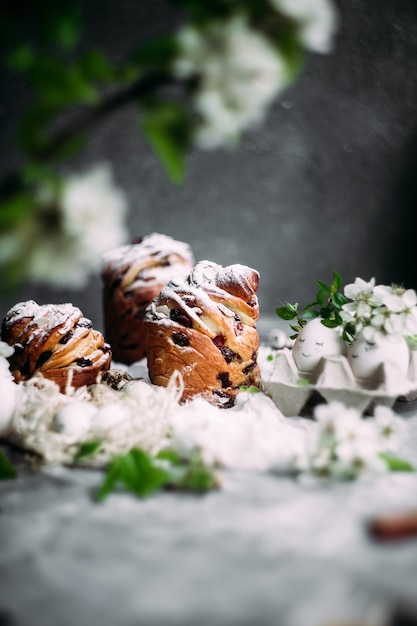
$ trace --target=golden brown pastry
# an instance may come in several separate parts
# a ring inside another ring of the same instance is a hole
[[[24,381],[39,373],[58,384],[63,393],[70,375],[73,388],[95,383],[102,372],[109,369],[112,357],[109,345],[104,342],[104,337],[99,331],[93,330],[91,321],[84,317],[81,310],[71,304],[49,304],[40,306],[32,300],[17,304],[9,310],[2,324],[1,339],[14,347],[14,353],[9,359],[11,372],[17,382]]]
[[[194,264],[192,252],[188,245],[161,234],[153,233],[134,243],[111,250],[105,255],[102,272],[104,320],[106,340],[111,344],[114,361],[126,364],[131,364],[144,358],[146,351],[143,321],[146,309],[167,283],[174,277],[185,278]]]
[[[228,407],[233,405],[235,397],[242,386],[261,386],[257,357],[259,342],[256,324],[259,314],[258,300],[256,295],[259,279],[258,272],[248,267],[237,264],[224,267],[208,261],[202,261],[195,266],[184,282],[171,281],[148,308],[145,319],[148,347],[147,354],[149,375],[152,383],[166,387],[175,370],[181,373],[185,387],[182,399],[184,401],[198,395],[219,406]]]

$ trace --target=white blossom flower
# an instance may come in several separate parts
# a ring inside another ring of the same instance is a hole
[[[126,209],[126,201],[121,191],[114,186],[109,168],[104,165],[95,168],[86,174],[70,176],[65,182],[60,206],[56,208],[56,225],[45,233],[40,233],[42,241],[38,241],[31,252],[28,267],[29,279],[77,288],[85,285],[90,274],[100,267],[102,254],[108,250],[121,244],[126,240],[127,234],[124,224]]]
[[[360,329],[364,339],[368,342],[370,343],[374,343],[378,341],[379,336],[385,334],[383,333],[382,333],[379,327],[374,327],[371,323],[370,325],[361,327],[359,325],[359,329]]]
[[[374,412],[374,418],[379,439],[384,450],[390,452],[397,450],[404,434],[404,423],[389,407],[377,406]]]
[[[379,316],[385,318],[377,320],[387,333],[398,333],[405,336],[417,333],[417,295],[415,291],[411,289],[398,288],[390,286],[379,285],[375,287],[375,291],[381,299],[383,306],[378,309],[374,312],[375,317]],[[374,327],[377,324],[373,322]]]
[[[195,138],[196,143],[202,148],[215,148],[235,140],[241,132],[260,122],[273,99],[287,84],[289,79],[289,72],[286,60],[263,35],[250,27],[246,18],[242,16],[236,16],[229,20],[213,24],[201,30],[191,26],[185,27],[178,35],[180,53],[173,65],[174,74],[182,79],[195,75],[199,77],[199,84],[194,103],[195,108],[201,119]]]
[[[368,282],[358,277],[357,276],[354,283],[349,284],[344,287],[344,293],[346,297],[354,301],[359,302],[375,303],[377,305],[381,303],[379,300],[375,300],[374,296],[375,278],[373,278]]]
[[[298,36],[303,46],[315,52],[323,53],[327,53],[332,50],[334,37],[337,27],[338,18],[335,6],[330,0],[270,0],[271,4],[279,11],[298,22],[299,26],[299,31]]]
[[[363,418],[358,410],[344,406],[341,402],[335,401],[315,407],[314,416],[318,424],[316,435],[311,444],[308,471],[314,474],[342,479],[351,479],[368,473],[379,473],[387,471],[387,466],[381,457],[381,453],[394,451],[398,446],[402,423],[391,410],[385,407],[376,407],[374,418]]]
[[[382,285],[376,285],[374,291],[375,293],[379,295],[382,304],[387,307],[390,311],[395,312],[399,312],[404,308],[404,304],[402,300],[402,293],[405,291],[400,289],[398,290],[392,286]]]
[[[402,295],[402,299],[404,303],[406,308],[414,308],[417,304],[417,294],[415,290],[411,289],[406,289]]]
[[[417,331],[417,293],[413,290],[395,286],[375,285],[375,278],[368,282],[356,277],[355,282],[345,287],[343,294],[352,301],[343,305],[340,314],[344,324],[354,324],[357,333],[361,331],[368,341],[373,341],[378,334],[399,334],[406,337],[415,335]]]

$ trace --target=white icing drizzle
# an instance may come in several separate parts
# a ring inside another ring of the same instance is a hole
[[[249,267],[238,264],[224,268],[215,263],[205,260],[196,264],[186,279],[181,282],[177,281],[170,281],[162,290],[159,297],[154,304],[149,307],[147,315],[149,319],[155,316],[160,320],[164,319],[164,323],[178,324],[169,319],[171,309],[177,308],[185,312],[193,322],[193,328],[200,331],[209,336],[216,334],[216,323],[211,319],[216,317],[218,311],[229,318],[233,318],[237,313],[242,322],[253,327],[256,321],[236,307],[230,294],[224,289],[216,284],[217,279],[226,277],[226,282],[238,283],[246,280],[246,275],[254,272]],[[211,297],[216,295],[216,299],[223,302],[215,302]],[[164,302],[165,300],[171,303],[168,307]],[[249,291],[253,291],[248,284]]]

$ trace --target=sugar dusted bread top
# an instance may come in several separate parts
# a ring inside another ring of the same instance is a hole
[[[134,243],[121,246],[108,251],[103,257],[102,273],[105,277],[107,273],[114,274],[119,283],[113,288],[124,289],[135,289],[139,286],[149,284],[155,281],[159,284],[166,285],[177,273],[180,278],[186,276],[194,262],[191,248],[187,243],[176,240],[169,236],[157,233],[152,233],[142,238],[138,238]]]
[[[246,266],[237,264],[224,267],[209,261],[202,261],[194,267],[185,281],[171,281],[161,292],[148,309],[145,319],[148,343],[148,367],[151,381],[160,385],[166,385],[175,370],[180,371],[184,380],[185,388],[183,400],[200,394],[213,403],[228,406],[242,385],[260,385],[260,376],[257,361],[259,338],[256,330],[259,308],[256,292],[259,281],[259,272]]]
[[[64,390],[70,374],[72,385],[76,387],[96,382],[99,375],[110,367],[111,359],[110,347],[105,343],[103,335],[92,328],[92,322],[84,317],[80,309],[69,303],[39,305],[32,300],[15,304],[10,310],[3,321],[1,335],[2,339],[15,349],[9,360],[11,372],[17,382],[26,380],[37,374],[41,374],[46,378],[53,380]]]

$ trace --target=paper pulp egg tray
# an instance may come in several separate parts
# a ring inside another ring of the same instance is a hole
[[[407,375],[405,376],[394,362],[386,362],[381,364],[373,376],[367,379],[356,379],[346,357],[342,355],[323,357],[310,374],[299,372],[288,347],[276,352],[276,360],[269,376],[264,382],[265,389],[281,412],[286,416],[296,416],[303,412],[308,414],[308,406],[322,402],[338,401],[350,408],[354,408],[363,413],[371,413],[377,405],[392,407],[397,400],[411,401],[417,398],[417,351],[412,351]]]

